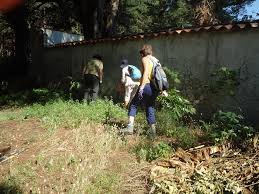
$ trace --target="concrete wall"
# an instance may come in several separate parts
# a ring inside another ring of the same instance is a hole
[[[42,53],[41,60],[36,62],[36,66],[41,66],[44,78],[52,79],[58,76],[69,75],[76,77],[80,74],[81,65],[86,64],[93,54],[101,54],[104,58],[105,78],[105,82],[113,89],[120,76],[120,61],[124,58],[128,58],[130,64],[138,65],[140,60],[139,54],[139,50],[144,43],[148,43],[152,45],[154,49],[154,55],[160,59],[161,63],[176,69],[182,73],[190,73],[193,77],[205,81],[209,79],[210,72],[221,66],[225,66],[234,69],[241,68],[243,78],[248,77],[247,81],[242,82],[237,92],[237,100],[235,103],[231,102],[225,104],[232,104],[231,106],[241,107],[243,112],[249,117],[249,119],[255,122],[259,114],[259,29],[246,29],[248,30],[221,32],[223,31],[212,32],[184,33],[179,35],[163,36],[150,39],[128,40],[105,42],[92,45],[86,45],[62,48],[45,48]]]

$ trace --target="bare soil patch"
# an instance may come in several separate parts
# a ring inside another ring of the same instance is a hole
[[[85,186],[93,184],[97,186],[96,192],[100,192],[107,191],[114,192],[113,189],[116,188],[116,193],[142,194],[147,193],[148,187],[148,180],[145,178],[148,177],[150,166],[145,162],[139,163],[134,154],[128,151],[140,140],[135,136],[127,137],[127,144],[120,146],[119,140],[108,133],[103,125],[95,124],[83,127],[80,129],[58,129],[50,134],[42,127],[42,123],[38,120],[34,119],[28,119],[24,120],[10,120],[0,122],[0,152],[3,152],[2,156],[16,150],[23,150],[22,152],[0,164],[0,194],[1,192],[1,184],[5,182],[4,187],[6,187],[6,178],[11,176],[18,180],[17,188],[7,187],[7,189],[23,192],[44,192],[42,193],[61,192],[66,193],[80,190],[83,185],[81,181],[85,181],[85,176],[90,178],[85,184]],[[110,182],[115,185],[109,188]]]
[[[26,120],[19,121],[15,120],[4,121],[0,122],[0,153],[2,150],[1,156],[7,156],[11,153],[16,151],[19,153],[14,157],[7,157],[7,160],[6,160],[0,164],[0,177],[5,176],[7,172],[8,174],[10,162],[19,164],[24,162],[28,160],[32,157],[41,149],[39,143],[44,137],[46,130],[42,128],[40,122],[35,119],[30,119]]]

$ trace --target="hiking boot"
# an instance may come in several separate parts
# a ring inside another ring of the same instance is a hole
[[[147,132],[148,138],[152,140],[154,140],[156,136],[156,128],[154,124],[152,124]]]
[[[127,135],[132,135],[134,131],[134,126],[129,124],[128,125],[127,127],[120,130],[120,133]]]

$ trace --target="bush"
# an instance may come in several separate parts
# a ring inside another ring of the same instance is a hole
[[[53,91],[46,89],[32,89],[34,90],[29,90],[23,91],[16,93],[12,94],[8,94],[0,96],[0,105],[3,106],[24,106],[29,105],[35,103],[42,104],[59,99],[66,99],[66,98],[65,94],[61,91]]]
[[[198,138],[196,134],[195,136],[194,130],[196,130],[197,129],[192,129],[192,127],[184,125],[183,123],[174,120],[167,111],[162,111],[158,113],[157,114],[157,118],[158,128],[157,130],[158,134],[163,135],[164,135],[169,138],[173,138],[173,139],[177,145],[178,146],[184,148],[189,148],[197,144],[198,140]]]
[[[84,94],[83,93],[83,87],[82,80],[78,81],[74,80],[71,78],[69,90],[69,95],[70,99],[77,100],[79,100],[83,99],[84,95],[83,97]]]
[[[222,96],[226,95],[233,96],[237,87],[240,83],[240,77],[238,73],[238,71],[231,70],[226,67],[222,67],[213,73],[212,74],[212,83],[211,83],[209,88],[212,93],[216,93],[219,95],[221,94]]]
[[[212,128],[213,132],[212,136],[215,140],[215,141],[219,143],[223,143],[227,141],[236,141],[240,142],[252,136],[255,130],[251,127],[247,126],[243,124],[243,117],[242,115],[238,115],[232,112],[225,112],[219,111],[218,113],[214,114]]]
[[[181,83],[179,72],[176,71],[168,68],[166,67],[164,67],[164,70],[167,76],[168,80],[168,81],[170,84],[170,86],[174,86],[174,87],[179,84]]]
[[[193,115],[196,113],[196,109],[193,106],[188,100],[181,96],[179,91],[175,89],[173,89],[168,92],[169,96],[167,97],[163,96],[159,96],[158,99],[158,101],[162,107],[162,110],[166,110],[169,115],[175,120],[179,120],[185,116],[189,115]]]

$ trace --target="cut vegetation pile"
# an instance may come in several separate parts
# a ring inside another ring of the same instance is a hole
[[[186,151],[179,149],[175,153],[169,160],[161,160],[154,162],[155,164],[151,170],[150,181],[151,179],[153,185],[151,189],[150,193],[170,193],[174,194],[183,193],[194,193],[211,194],[226,193],[239,194],[237,193],[251,194],[259,192],[259,148],[255,142],[254,146],[249,153],[242,153],[237,150],[233,150],[228,146],[216,146],[193,149]]]

